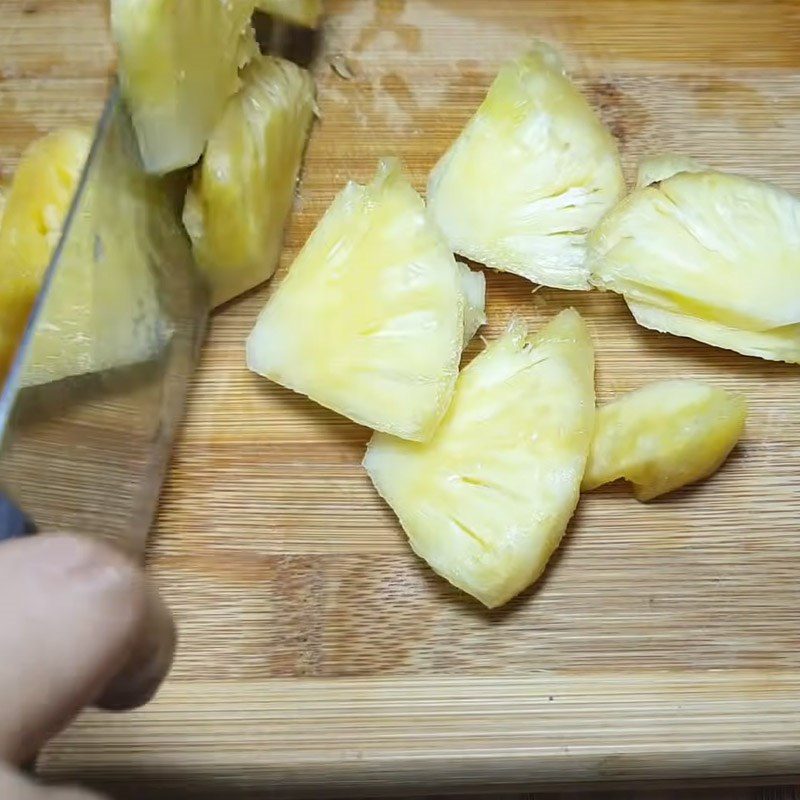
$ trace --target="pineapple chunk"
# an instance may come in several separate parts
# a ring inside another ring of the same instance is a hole
[[[403,176],[396,160],[383,161],[372,183],[365,187],[351,182],[336,198],[260,316],[247,344],[247,361],[250,369],[362,424],[408,439],[423,440],[431,437],[451,401],[463,345],[465,325],[465,304],[462,273],[437,228],[428,219],[423,201]]]
[[[461,374],[453,403],[431,442],[422,445],[376,433],[363,463],[378,491],[397,514],[415,552],[443,577],[490,608],[502,605],[538,579],[559,544],[576,507],[594,427],[594,355],[587,328],[578,313],[572,310],[563,312],[535,336],[528,336],[524,322],[515,321],[504,336],[487,347]]]
[[[111,0],[112,31],[117,44],[121,85],[134,122],[144,163],[149,172],[163,173],[193,164],[199,159],[215,124],[222,114],[226,101],[239,87],[238,70],[258,51],[250,22],[255,0]]]
[[[701,172],[708,171],[707,167],[688,157],[675,154],[667,153],[644,158],[639,165],[636,188],[643,188],[654,183],[658,183],[681,172]]]
[[[0,227],[2,224],[2,222],[5,211],[7,200],[7,196],[5,188],[2,186],[0,186]]]
[[[213,306],[223,303],[270,278],[278,265],[285,224],[294,200],[294,193],[314,109],[314,84],[308,72],[283,59],[258,55],[242,74],[243,88],[230,101],[207,146],[201,166],[187,195],[183,221],[193,242],[196,261],[209,280]]]
[[[256,0],[256,7],[265,12],[302,26],[316,28],[323,11],[322,0]]]
[[[646,501],[708,477],[719,469],[743,434],[747,412],[746,400],[741,396],[694,380],[674,380],[655,383],[626,395],[598,409],[597,427],[582,487],[587,491],[622,478],[633,483],[636,499]]]
[[[0,227],[0,380],[4,377],[10,365],[55,247],[91,146],[91,134],[85,130],[66,129],[48,135],[34,142],[25,152],[13,179]]]
[[[710,171],[698,173],[683,172],[634,192],[606,217],[590,238],[593,279],[597,286],[621,293],[634,308],[661,310],[671,323],[661,327],[679,335],[695,336],[747,354],[766,346],[765,358],[797,360],[784,347],[772,353],[768,342],[777,335],[793,352],[798,345],[796,325],[800,324],[800,201],[775,186],[747,178]],[[646,312],[636,314],[642,322],[650,318]],[[759,344],[749,342],[754,333]],[[735,332],[742,331],[741,342]]]
[[[456,252],[495,269],[515,273],[539,284],[569,289],[589,289],[589,271],[586,264],[586,235],[624,194],[625,186],[616,142],[566,75],[557,54],[541,43],[524,57],[503,67],[478,112],[434,170],[429,184],[429,202],[432,214]]]
[[[487,321],[485,310],[486,290],[486,280],[482,272],[472,270],[465,264],[457,261],[461,278],[462,289],[465,301],[464,332],[464,342],[465,346],[472,340],[477,332]]]

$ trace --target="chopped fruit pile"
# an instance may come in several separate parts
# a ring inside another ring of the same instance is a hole
[[[432,173],[429,188],[430,210],[455,252],[493,268],[518,274],[536,283],[569,289],[589,289],[589,272],[586,262],[586,238],[601,218],[623,195],[625,188],[617,145],[582,95],[570,81],[557,54],[542,43],[526,55],[503,68],[475,116]]]
[[[800,362],[800,202],[786,191],[756,180],[712,171],[679,173],[632,193],[602,221],[591,237],[593,280],[597,286],[623,294],[639,324],[766,359]]]
[[[563,312],[537,334],[529,337],[524,322],[514,321],[504,336],[487,347],[461,374],[451,407],[431,441],[415,443],[376,433],[363,463],[380,494],[396,512],[415,551],[439,574],[489,607],[502,605],[530,585],[541,574],[557,546],[576,507],[594,426],[594,352],[585,324],[575,311]]]
[[[247,343],[247,365],[254,371],[299,392],[361,424],[410,440],[430,439],[451,402],[465,336],[466,305],[463,274],[437,228],[428,219],[423,201],[404,177],[396,160],[383,161],[372,183],[367,186],[351,183],[338,195],[264,309]]]
[[[286,220],[293,204],[297,179],[314,110],[314,84],[308,72],[283,59],[259,55],[242,71],[242,89],[228,102],[222,117],[214,129],[186,200],[184,222],[193,242],[196,261],[209,280],[213,306],[224,303],[270,278],[278,265]]]
[[[574,84],[553,48],[537,42],[529,52],[501,69],[482,104],[429,177],[427,207],[394,158],[384,159],[368,186],[350,181],[334,200],[279,285],[273,288],[245,346],[248,368],[375,431],[363,463],[374,485],[396,514],[415,552],[443,577],[490,608],[504,604],[538,579],[561,541],[583,491],[625,478],[643,502],[708,477],[720,467],[743,435],[748,406],[740,395],[688,379],[657,382],[595,409],[594,350],[585,322],[575,310],[563,311],[532,336],[520,317],[459,373],[464,349],[486,320],[486,275],[456,260],[455,254],[542,285],[577,290],[596,288],[620,293],[641,325],[765,359],[800,363],[800,201],[775,185],[720,172],[676,153],[643,159],[635,188],[627,197],[616,141]],[[323,10],[320,0],[111,0],[111,20],[119,54],[120,79],[147,171],[159,174],[197,164],[182,217],[216,307],[270,278],[276,269],[316,105],[311,74],[291,62],[259,53],[250,19],[256,8],[298,25],[316,27]],[[0,374],[7,369],[57,240],[91,142],[87,133],[65,130],[31,146],[8,193],[0,190]],[[103,243],[107,269],[79,276],[53,329],[37,335],[41,381],[119,364],[119,352],[144,354],[150,338],[131,349],[131,314],[157,307],[156,296],[140,283],[113,280],[114,269],[125,265],[143,224],[132,204]],[[115,209],[113,179],[92,203]],[[108,337],[103,322],[122,319],[122,338]],[[87,269],[98,260],[86,250]],[[87,304],[89,292],[104,302]],[[105,280],[106,295],[93,282]]]
[[[717,471],[743,434],[747,412],[746,401],[742,396],[689,379],[653,383],[599,408],[597,415],[597,427],[583,484],[586,492],[622,478],[632,482],[637,499],[646,501],[707,477]]]

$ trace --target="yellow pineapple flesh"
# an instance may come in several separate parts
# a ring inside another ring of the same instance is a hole
[[[319,24],[319,20],[323,12],[323,5],[322,0],[256,0],[256,7],[265,12],[298,25],[314,28]]]
[[[457,261],[461,280],[461,284],[465,302],[464,331],[464,342],[465,346],[473,339],[477,332],[487,321],[485,310],[486,298],[486,281],[483,272],[471,270],[466,264]]]
[[[229,98],[239,87],[238,71],[257,51],[250,20],[255,0],[111,0],[112,31],[117,45],[121,86],[134,122],[144,163],[150,172],[163,173],[194,164],[199,159],[207,141]]]
[[[596,431],[582,487],[587,491],[622,478],[632,482],[637,500],[646,501],[708,477],[718,470],[743,435],[747,413],[747,403],[740,395],[693,380],[674,380],[654,383],[623,396],[598,410]]]
[[[800,343],[800,201],[781,189],[749,178],[711,171],[683,172],[634,192],[604,219],[590,238],[593,281],[597,286],[623,294],[641,324],[743,352],[777,360],[796,361]]]
[[[616,142],[576,87],[571,83],[557,54],[544,44],[539,44],[525,56],[503,67],[478,111],[432,173],[428,194],[430,210],[455,252],[493,268],[518,274],[536,283],[569,289],[589,289],[589,271],[586,264],[586,235],[624,193],[625,186]]]
[[[638,170],[636,188],[643,188],[652,184],[660,182],[681,172],[701,172],[708,171],[707,167],[688,157],[672,153],[665,153],[646,157],[640,162]]]
[[[595,418],[593,349],[585,323],[574,310],[564,311],[538,333],[529,337],[525,324],[517,319],[504,336],[492,343],[461,372],[452,405],[432,440],[426,443],[407,442],[384,434],[375,434],[363,463],[379,493],[395,511],[415,552],[448,581],[490,607],[501,606],[536,580],[559,544],[576,507],[593,432]]]
[[[462,273],[437,228],[429,220],[422,200],[402,174],[397,161],[382,161],[374,180],[367,186],[351,183],[338,195],[259,317],[247,345],[247,362],[250,369],[366,426],[408,439],[425,440],[433,434],[452,399],[465,335],[465,302]]]
[[[228,103],[224,113],[212,134],[186,200],[183,220],[193,242],[195,258],[210,283],[212,305],[219,305],[248,290],[271,277],[277,267],[286,221],[294,201],[296,184],[314,111],[314,84],[308,72],[283,59],[258,55],[243,71],[241,89]]]
[[[91,145],[91,133],[80,129],[64,129],[50,134],[32,143],[23,155],[10,188],[0,224],[0,380],[8,370],[59,237]]]

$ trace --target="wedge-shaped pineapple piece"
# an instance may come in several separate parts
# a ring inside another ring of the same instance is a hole
[[[465,310],[462,273],[437,228],[428,220],[423,201],[403,176],[397,161],[389,160],[382,162],[372,183],[366,187],[351,182],[337,197],[260,316],[246,346],[249,368],[366,426],[409,439],[426,440],[434,433],[452,398],[464,340]]]
[[[0,379],[7,372],[58,239],[91,145],[91,133],[77,129],[65,129],[48,135],[30,145],[19,164],[9,191],[0,229]]]
[[[150,172],[163,173],[193,164],[198,160],[228,98],[238,90],[239,82],[238,71],[257,51],[250,22],[255,0],[111,0],[112,31],[118,48],[120,81],[135,125],[144,162]]]
[[[654,383],[626,395],[600,408],[597,417],[597,427],[582,487],[588,491],[610,482],[623,478],[633,483],[636,499],[646,501],[708,477],[718,470],[743,434],[747,413],[746,401],[742,396],[700,382],[688,380],[674,380]]]
[[[377,489],[398,516],[415,552],[443,577],[490,608],[502,605],[537,580],[560,541],[576,507],[594,427],[594,356],[586,325],[574,310],[562,312],[538,334],[529,337],[523,322],[515,321],[504,336],[493,343],[462,372],[451,408],[430,443],[408,443],[379,433],[371,443],[363,463]]]
[[[296,183],[314,110],[314,84],[308,72],[288,61],[270,56],[257,56],[242,73],[243,87],[229,102],[207,145],[201,166],[187,195],[183,221],[192,239],[196,261],[209,279],[212,305],[222,304],[271,277],[278,263],[285,224],[293,203]]]
[[[739,352],[749,352],[749,334],[766,334],[779,330],[781,338],[800,322],[800,201],[779,188],[752,179],[711,171],[698,173],[683,172],[633,193],[606,217],[590,238],[594,284],[623,294],[630,303],[659,309],[672,317],[672,332],[693,337],[697,327],[692,319],[707,322],[710,327],[743,331],[742,344],[732,340],[725,345]],[[685,327],[680,321],[683,316],[691,319]],[[768,357],[782,358],[777,352]]]
[[[482,272],[472,270],[465,264],[457,261],[461,278],[462,289],[465,301],[464,334],[464,342],[465,346],[473,339],[477,332],[487,321],[485,310],[486,294],[486,280]]]
[[[302,26],[316,28],[323,11],[322,0],[256,0],[256,7],[265,12]]]
[[[640,163],[638,171],[636,189],[642,188],[661,181],[681,172],[703,172],[710,169],[691,158],[671,153],[666,153],[645,157]]]
[[[569,80],[557,55],[549,47],[539,43],[529,54],[503,67],[479,110],[433,172],[429,187],[429,206],[455,252],[499,270],[515,273],[537,283],[569,289],[589,289],[589,274],[585,256],[587,234],[624,193],[625,188],[617,146],[582,95]]]

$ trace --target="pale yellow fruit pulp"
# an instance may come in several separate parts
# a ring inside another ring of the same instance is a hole
[[[363,463],[379,493],[395,511],[415,552],[442,576],[489,607],[501,606],[536,580],[559,544],[576,507],[594,427],[594,352],[585,323],[575,311],[564,311],[537,334],[529,336],[524,324],[516,320],[504,336],[487,346],[461,373],[453,402],[436,434],[428,443],[413,443],[376,433]]]
[[[230,100],[207,145],[202,162],[186,200],[184,222],[193,242],[196,261],[209,281],[212,305],[220,305],[271,277],[278,264],[286,221],[294,201],[296,184],[314,111],[314,84],[308,72],[285,60],[269,56],[258,56],[243,70],[241,90]]]
[[[199,159],[209,137],[229,98],[239,87],[238,71],[257,51],[250,23],[255,0],[111,0],[112,31],[117,45],[121,86],[134,122],[144,162],[150,172],[163,173],[194,164]]]
[[[800,362],[800,201],[784,190],[756,180],[712,171],[682,172],[632,193],[604,219],[590,238],[593,281],[597,286],[623,294],[640,324],[768,359]]]
[[[539,44],[525,56],[503,67],[480,108],[432,173],[427,196],[431,212],[455,252],[498,270],[516,273],[536,283],[570,289],[589,289],[589,272],[586,262],[586,236],[622,195],[625,189],[617,145],[580,92],[569,80],[557,55],[547,45]]]
[[[582,487],[587,491],[622,478],[632,482],[637,499],[646,501],[708,477],[718,470],[743,434],[747,415],[747,403],[740,395],[693,380],[674,380],[654,383],[621,397],[598,410],[596,431]]]
[[[48,135],[32,143],[23,155],[9,190],[0,228],[0,380],[7,372],[59,237],[91,145],[91,136],[87,130],[65,129]]]
[[[383,161],[374,180],[367,187],[350,182],[334,201],[261,314],[247,344],[247,361],[250,369],[364,425],[408,439],[423,440],[432,437],[452,398],[466,332],[464,276],[437,228],[429,220],[422,200],[404,177],[396,160]]]

